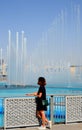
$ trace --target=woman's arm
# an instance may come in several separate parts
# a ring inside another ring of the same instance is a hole
[[[41,92],[36,96],[40,98],[41,98],[42,94]]]
[[[37,92],[33,92],[35,93],[26,94],[26,96],[37,96]]]
[[[42,95],[42,93],[40,93],[38,94],[37,92],[33,92],[35,93],[26,94],[26,96],[36,96],[40,98]]]

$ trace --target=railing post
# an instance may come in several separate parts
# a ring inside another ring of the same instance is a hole
[[[67,96],[65,96],[65,124],[67,124]]]
[[[52,122],[52,125],[54,123],[53,120],[53,95],[51,95],[50,100],[50,118]]]

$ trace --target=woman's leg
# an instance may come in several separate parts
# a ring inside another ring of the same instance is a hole
[[[49,122],[47,118],[46,118],[44,110],[40,110],[42,111],[39,111],[39,116],[42,120],[42,123],[41,123],[44,128],[45,126],[51,129],[52,125],[52,122],[50,120]]]
[[[42,118],[41,115],[40,111],[37,111],[36,113],[38,118]]]
[[[42,120],[42,124],[44,127],[47,122],[48,124],[48,121],[45,115],[45,113],[42,109],[40,112],[40,113]]]

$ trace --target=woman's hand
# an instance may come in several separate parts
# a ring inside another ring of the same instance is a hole
[[[37,92],[33,93],[35,95],[33,96],[37,96]]]
[[[30,94],[26,94],[26,96],[33,96]]]

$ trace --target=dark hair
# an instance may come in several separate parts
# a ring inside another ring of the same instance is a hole
[[[46,85],[46,81],[44,77],[39,77],[38,80],[39,83],[40,81],[42,85]]]

